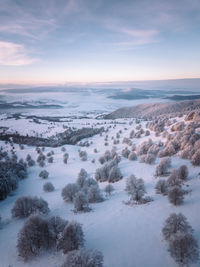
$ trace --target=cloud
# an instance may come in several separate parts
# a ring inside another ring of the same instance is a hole
[[[22,44],[16,44],[16,43],[0,41],[0,65],[15,66],[20,66],[27,65],[31,64],[37,60],[38,59],[32,58],[28,55],[26,50]]]

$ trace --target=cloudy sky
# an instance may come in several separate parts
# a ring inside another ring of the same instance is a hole
[[[0,83],[46,83],[124,81],[136,80],[169,79],[196,77],[200,77],[200,0],[90,0],[0,0]]]

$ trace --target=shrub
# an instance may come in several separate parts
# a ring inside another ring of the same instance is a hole
[[[114,190],[114,187],[110,184],[109,184],[105,186],[107,187],[104,188],[104,190],[107,196],[108,195],[109,195],[109,197]]]
[[[59,216],[53,216],[48,219],[48,226],[50,230],[53,235],[54,242],[56,245],[56,242],[60,234],[61,234],[68,223],[68,221],[63,219]]]
[[[46,170],[42,170],[39,175],[40,178],[47,179],[49,175],[49,174]]]
[[[75,184],[70,184],[66,185],[62,190],[62,193],[61,194],[63,198],[64,202],[65,201],[73,202],[73,200],[75,196],[75,195],[78,191],[78,186]]]
[[[91,203],[102,202],[104,200],[99,188],[98,184],[96,185],[91,185],[88,190],[88,202]]]
[[[167,180],[168,185],[172,187],[175,186],[181,186],[182,182],[183,181],[179,179],[179,174],[177,170],[175,168],[171,173]]]
[[[166,181],[165,180],[161,180],[160,178],[156,184],[155,189],[157,194],[160,194],[167,195],[168,191],[168,185]]]
[[[28,166],[31,167],[35,165],[35,161],[31,159],[31,160],[28,161]]]
[[[52,183],[50,182],[46,182],[43,186],[43,190],[46,192],[51,192],[55,190],[55,189]]]
[[[19,197],[16,201],[11,211],[12,215],[12,217],[18,218],[22,218],[27,217],[34,213],[45,214],[46,214],[49,212],[48,203],[44,200],[41,198],[35,197],[37,196],[33,197],[27,196],[29,197]]]
[[[74,197],[73,201],[74,205],[74,211],[76,212],[85,211],[89,211],[88,202],[88,198],[86,194],[87,193],[85,193],[81,191],[79,191],[79,193],[78,191]]]
[[[197,150],[193,156],[192,155],[191,163],[196,166],[199,166],[200,164],[200,150]]]
[[[189,264],[197,262],[199,258],[199,249],[198,244],[195,238],[189,233],[183,234],[185,233],[178,233],[174,235],[172,239],[169,240],[169,247],[168,251],[169,251],[172,258],[181,266],[189,266]]]
[[[127,147],[123,149],[121,153],[122,156],[126,158],[128,158],[131,151],[130,151]]]
[[[53,157],[52,156],[48,158],[48,163],[53,163]]]
[[[39,255],[42,250],[50,248],[53,244],[53,236],[50,230],[49,231],[48,223],[46,219],[38,215],[33,215],[28,218],[28,219],[24,224],[18,235],[17,246],[18,254],[26,261],[34,256]]]
[[[108,180],[108,182],[113,183],[119,181],[121,178],[122,180],[122,175],[120,170],[118,166],[116,165],[112,167],[109,173]]]
[[[171,188],[168,193],[168,198],[170,202],[171,203],[175,205],[175,206],[180,205],[183,203],[184,197],[184,192],[179,186],[175,186]]]
[[[132,161],[137,160],[137,156],[135,152],[134,151],[130,152],[130,153],[128,157],[128,159]]]
[[[69,251],[76,250],[83,246],[84,241],[84,237],[81,225],[79,223],[72,221],[73,222],[69,222],[65,227],[63,231],[59,237],[57,241],[57,249],[63,251],[63,253],[68,253]]]
[[[131,175],[126,181],[126,185],[125,192],[126,190],[129,196],[130,194],[131,200],[133,200],[139,202],[141,201],[143,197],[146,192],[143,179],[138,179],[133,175]]]
[[[103,267],[103,256],[101,252],[96,251],[79,249],[80,250],[75,250],[68,253],[67,254],[64,264],[63,263],[62,267]]]
[[[165,239],[166,240],[170,240],[173,236],[174,234],[179,233],[192,233],[192,231],[193,231],[186,218],[183,214],[179,213],[180,214],[172,213],[166,220],[163,227],[162,232]]]
[[[155,176],[164,176],[168,174],[168,170],[171,166],[171,159],[169,158],[163,158],[158,165],[157,164]]]
[[[178,170],[178,175],[179,179],[185,181],[187,179],[188,175],[188,169],[186,165],[181,165]]]
[[[87,186],[87,182],[88,174],[85,169],[82,168],[79,173],[78,176],[77,180],[76,182],[79,189],[81,189],[86,186]]]

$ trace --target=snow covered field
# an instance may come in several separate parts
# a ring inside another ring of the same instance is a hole
[[[200,200],[200,166],[193,166],[189,160],[180,158],[177,153],[171,157],[172,163],[171,170],[184,164],[188,167],[189,173],[188,179],[183,187],[189,190],[189,194],[185,194],[183,205],[175,206],[169,202],[168,197],[155,193],[155,186],[159,178],[155,178],[155,168],[162,158],[157,157],[155,163],[151,164],[142,163],[138,160],[132,161],[122,156],[118,165],[123,176],[120,181],[113,183],[114,190],[110,197],[105,195],[104,189],[108,182],[99,182],[99,186],[105,199],[103,202],[90,204],[92,212],[73,213],[73,203],[65,203],[61,195],[63,187],[70,183],[75,183],[79,172],[83,168],[87,171],[90,177],[95,177],[95,171],[102,166],[98,160],[106,150],[112,150],[114,145],[118,154],[126,147],[132,148],[122,141],[125,137],[129,138],[131,131],[137,131],[138,125],[134,119],[121,119],[115,121],[91,118],[83,119],[73,119],[68,122],[58,122],[52,123],[42,120],[40,125],[25,118],[16,120],[12,118],[8,119],[1,115],[0,127],[8,127],[10,132],[18,131],[20,134],[33,136],[38,135],[47,138],[52,135],[63,131],[63,126],[81,128],[87,125],[97,127],[103,126],[109,130],[101,135],[99,134],[87,139],[90,144],[87,148],[76,145],[65,145],[65,153],[59,148],[45,148],[44,154],[54,150],[53,163],[45,162],[45,166],[41,167],[37,164],[28,168],[28,177],[20,182],[17,190],[13,191],[7,198],[0,202],[0,214],[4,223],[0,231],[0,266],[4,267],[39,266],[60,267],[66,257],[60,251],[52,250],[44,252],[32,259],[28,263],[19,258],[16,246],[18,233],[26,219],[16,219],[11,217],[11,210],[17,198],[23,196],[36,196],[41,197],[48,202],[50,210],[49,216],[57,215],[69,221],[76,220],[82,224],[85,240],[85,248],[101,251],[104,257],[104,267],[161,267],[174,267],[178,266],[167,251],[167,244],[162,235],[162,228],[165,221],[171,213],[183,213],[194,230],[194,236],[200,244],[200,218],[198,213]],[[137,205],[126,205],[129,197],[125,189],[127,178],[132,174],[144,180],[146,191],[146,195],[152,197],[153,201],[145,204]],[[26,160],[28,153],[35,162],[38,155],[34,147],[24,145],[24,149],[20,149],[18,144],[14,144],[14,150],[19,158]],[[142,134],[140,138],[131,138],[132,144],[138,145],[151,138],[154,143],[167,140],[161,135],[157,136],[151,129],[149,137]],[[108,112],[111,99],[102,106],[102,102],[98,107],[98,101],[91,101],[91,106],[87,101],[78,111],[100,110],[104,108]],[[43,185],[46,181],[51,182],[55,188],[54,192],[43,192]],[[49,171],[49,177],[45,180],[40,178],[39,174],[42,169]],[[79,156],[79,150],[87,151],[87,160],[83,162]],[[11,145],[1,141],[0,144],[5,150],[10,151]],[[113,141],[118,133],[120,133],[119,144],[113,145]],[[70,156],[66,165],[63,161],[63,156],[67,152]],[[141,121],[141,127],[146,132],[146,121]],[[176,118],[176,122],[182,121],[184,117]],[[171,125],[165,129],[171,134]],[[197,262],[194,267],[200,266],[200,262]],[[82,99],[76,99],[78,103]],[[99,102],[105,100],[99,98]],[[97,153],[93,152],[96,147]],[[123,100],[120,105],[124,104]],[[61,115],[58,111],[57,115]]]

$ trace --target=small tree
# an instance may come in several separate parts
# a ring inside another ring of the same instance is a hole
[[[165,180],[161,180],[160,178],[156,184],[155,189],[157,194],[160,194],[167,195],[168,191],[168,185],[166,181]]]
[[[109,173],[108,180],[111,184],[112,183],[119,181],[121,178],[122,180],[122,175],[120,170],[118,166],[116,165],[114,165],[111,169]]]
[[[28,196],[29,197],[24,196],[26,197],[19,197],[16,201],[11,211],[12,215],[12,217],[19,218],[24,218],[29,216],[32,214],[37,213],[42,214],[46,214],[49,212],[48,203],[44,200],[41,198],[36,197],[32,197]]]
[[[88,174],[85,169],[82,168],[79,173],[78,176],[77,180],[76,182],[79,189],[81,189],[86,186],[87,186],[87,182]]]
[[[137,156],[135,152],[134,151],[130,152],[130,153],[128,157],[128,159],[132,161],[137,160]]]
[[[57,249],[63,251],[63,253],[68,253],[69,251],[76,250],[83,246],[84,241],[84,237],[81,225],[79,223],[72,221],[73,222],[69,222],[59,237],[57,241]]]
[[[188,169],[186,165],[181,165],[178,170],[178,175],[179,179],[185,181],[187,179],[188,175]]]
[[[88,202],[91,203],[102,202],[104,200],[100,190],[98,184],[96,185],[91,185],[88,190]]]
[[[49,174],[46,170],[42,170],[39,175],[40,178],[47,179],[49,175]]]
[[[101,252],[97,251],[87,250],[80,249],[78,250],[70,251],[67,255],[64,264],[63,263],[62,267],[76,267],[80,266],[85,267],[103,267],[103,256]]]
[[[85,211],[89,211],[88,202],[88,198],[86,194],[84,192],[80,191],[75,195],[73,202],[74,204],[74,208],[75,212]]]
[[[109,197],[114,190],[114,187],[110,184],[109,184],[105,186],[107,187],[104,188],[104,190],[107,196],[108,195],[109,195]]]
[[[165,240],[169,240],[177,233],[192,233],[193,231],[192,227],[189,224],[186,218],[182,213],[176,214],[177,213],[172,213],[166,220],[163,227],[162,232],[165,239]]]
[[[158,165],[157,164],[155,176],[166,176],[168,174],[168,170],[171,166],[171,159],[169,158],[163,158]]]
[[[55,189],[52,183],[50,182],[46,182],[43,186],[43,190],[46,192],[51,192],[55,190]]]
[[[177,186],[175,186],[171,188],[168,193],[168,198],[170,202],[171,203],[175,205],[175,206],[180,205],[183,203],[184,197],[184,192],[181,187]]]
[[[175,186],[180,187],[182,183],[182,181],[183,180],[179,179],[179,174],[177,170],[175,168],[171,173],[167,180],[168,185],[172,187]]]
[[[25,261],[39,254],[43,249],[47,249],[51,247],[53,244],[53,237],[51,231],[49,231],[48,223],[47,220],[42,217],[38,215],[32,215],[24,224],[18,235],[17,246],[19,256],[21,256]]]
[[[73,202],[73,200],[75,196],[78,191],[78,186],[75,184],[69,184],[67,185],[62,189],[62,193],[61,194],[63,198],[64,202],[65,201]]]
[[[139,202],[141,201],[143,197],[146,192],[143,179],[138,179],[133,175],[131,175],[128,179],[127,177],[125,192],[126,190],[129,196],[130,194],[131,200],[133,200]]]
[[[189,264],[197,262],[199,258],[199,249],[198,244],[195,238],[189,233],[176,233],[169,241],[169,249],[170,254],[175,261],[180,265],[178,266],[189,266]]]

